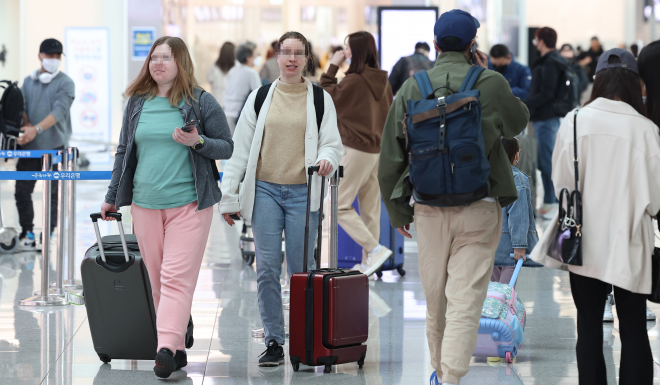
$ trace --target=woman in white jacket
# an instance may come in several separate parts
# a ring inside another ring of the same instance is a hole
[[[646,327],[646,299],[651,290],[651,260],[654,244],[652,218],[660,209],[660,137],[658,127],[645,116],[641,84],[635,59],[629,52],[621,49],[614,49],[603,53],[598,63],[591,101],[577,114],[577,155],[579,159],[579,188],[583,199],[582,240],[581,249],[583,261],[582,266],[565,266],[548,256],[547,251],[552,243],[557,224],[556,217],[532,253],[530,258],[548,267],[562,268],[570,271],[571,290],[577,310],[577,361],[580,384],[607,384],[607,378],[602,346],[603,342],[602,318],[609,284],[613,285],[619,321],[622,346],[619,379],[621,384],[649,385],[653,383],[653,360]],[[563,188],[575,189],[573,111],[566,116],[559,130],[552,161],[552,178],[558,195]]]
[[[234,136],[234,156],[226,163],[221,188],[223,195],[219,208],[228,224],[235,224],[229,214],[236,214],[251,222],[254,234],[257,263],[258,302],[265,333],[267,349],[259,360],[259,366],[276,366],[284,362],[283,346],[285,338],[280,282],[281,264],[281,237],[284,230],[286,239],[286,256],[289,276],[303,270],[305,216],[307,208],[307,168],[316,165],[321,168],[312,180],[310,228],[317,227],[321,200],[321,178],[330,175],[336,170],[343,155],[343,147],[338,129],[336,111],[331,96],[323,91],[324,115],[319,129],[317,123],[312,84],[303,78],[303,71],[310,55],[308,43],[304,36],[296,32],[288,32],[279,39],[277,48],[278,62],[281,73],[279,79],[272,83],[258,116],[254,107],[258,89],[250,94],[237,124]],[[309,242],[309,256],[313,255],[315,235],[312,231]],[[308,259],[308,270],[314,267],[313,257]]]

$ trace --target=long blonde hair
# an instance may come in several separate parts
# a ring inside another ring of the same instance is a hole
[[[194,66],[187,47],[183,40],[177,37],[164,36],[155,41],[143,66],[138,76],[131,82],[126,90],[125,95],[129,98],[135,94],[140,95],[146,95],[150,99],[157,97],[158,89],[157,84],[150,74],[149,67],[151,56],[155,48],[162,44],[167,44],[170,48],[178,69],[178,73],[173,86],[168,93],[169,101],[171,105],[176,107],[183,98],[188,104],[188,100],[194,99],[194,88],[199,86],[194,74]]]

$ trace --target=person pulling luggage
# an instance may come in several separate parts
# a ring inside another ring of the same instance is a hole
[[[502,209],[503,213],[503,219],[502,232],[496,254],[494,268],[491,277],[491,281],[509,284],[515,269],[516,261],[524,259],[523,267],[543,267],[526,256],[531,252],[538,241],[538,236],[535,223],[533,203],[531,199],[531,193],[529,181],[529,177],[516,167],[519,160],[521,151],[517,138],[511,139],[501,138],[502,144],[510,162],[519,199]],[[511,254],[515,255],[512,259]]]
[[[364,249],[362,265],[356,266],[372,279],[376,271],[392,255],[392,251],[385,246],[379,244],[381,199],[377,176],[381,137],[386,117],[393,100],[393,96],[386,72],[379,69],[375,40],[369,32],[360,31],[349,35],[346,39],[346,49],[335,53],[328,71],[321,76],[321,85],[332,97],[336,104],[339,128],[345,153],[341,161],[344,171],[341,188],[338,194],[338,224]],[[336,76],[338,69],[349,58],[350,66],[344,79],[338,84]],[[357,196],[360,214],[356,212],[352,205]]]
[[[310,227],[315,228],[318,224],[321,201],[320,178],[331,175],[338,167],[343,151],[334,103],[330,95],[304,78],[304,69],[310,57],[309,45],[305,37],[297,32],[287,32],[278,40],[277,53],[280,75],[278,80],[251,93],[239,118],[234,135],[236,150],[233,157],[226,163],[221,187],[223,194],[219,209],[228,225],[234,225],[233,213],[251,222],[254,236],[257,265],[258,300],[267,349],[259,360],[259,366],[276,366],[284,362],[283,346],[285,339],[280,280],[282,257],[282,232],[285,232],[288,275],[303,271],[305,217],[307,208],[307,167],[315,165],[320,167],[318,175],[313,177],[311,204]],[[309,246],[311,256],[315,237],[310,235]],[[314,269],[314,260],[309,258],[308,270]]]
[[[101,207],[102,219],[113,220],[105,214],[131,204],[131,212],[138,244],[148,271],[157,318],[158,342],[154,370],[157,377],[165,378],[187,364],[184,342],[191,311],[192,301],[211,224],[212,206],[220,200],[222,194],[218,186],[215,159],[230,159],[233,149],[231,134],[223,110],[212,95],[199,89],[190,53],[181,38],[165,36],[155,41],[138,77],[129,86],[125,94],[131,98],[125,110],[110,186]]]

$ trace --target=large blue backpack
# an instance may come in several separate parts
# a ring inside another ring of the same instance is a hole
[[[446,86],[441,86],[434,91],[426,70],[414,75],[424,99],[407,101],[407,113],[403,124],[409,155],[409,178],[413,188],[413,195],[416,203],[439,207],[463,206],[488,197],[490,190],[488,179],[490,171],[490,165],[486,155],[481,119],[480,91],[473,88],[484,68],[477,66],[472,66],[467,74],[458,92]],[[441,89],[446,89],[453,94],[435,98],[435,92]]]

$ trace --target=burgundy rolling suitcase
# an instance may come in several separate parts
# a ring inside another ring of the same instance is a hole
[[[319,166],[308,168],[308,189],[303,272],[294,274],[291,279],[290,290],[290,322],[289,353],[294,372],[298,370],[301,363],[310,366],[325,366],[325,372],[329,373],[333,365],[352,362],[357,362],[361,369],[366,356],[368,332],[369,289],[367,276],[357,271],[336,268],[331,261],[331,268],[307,271],[309,232],[309,216],[311,200],[311,186],[313,173],[318,172]],[[317,254],[321,249],[321,221],[319,219]],[[337,229],[331,229],[331,237],[337,237]],[[325,181],[323,177],[321,189],[322,199]],[[333,204],[333,214],[336,214],[336,200]],[[323,204],[321,204],[320,219],[323,217]],[[331,256],[330,261],[337,260]]]

